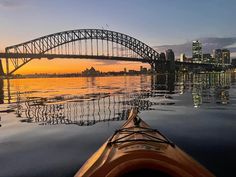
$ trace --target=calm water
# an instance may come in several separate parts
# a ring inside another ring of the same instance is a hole
[[[126,118],[128,109],[132,107],[139,107],[141,117],[154,128],[158,129],[194,158],[204,165],[219,177],[234,177],[236,151],[236,74],[230,73],[185,74],[181,73],[174,75],[140,76],[103,77],[83,78],[56,78],[0,80],[0,168],[0,177],[22,176],[26,177],[61,176],[73,176],[81,166],[106,140],[112,133],[122,125]]]

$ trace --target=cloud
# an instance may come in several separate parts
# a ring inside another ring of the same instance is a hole
[[[28,0],[0,0],[0,6],[7,8],[14,8],[24,6],[26,3],[27,5]]]
[[[236,37],[226,38],[215,38],[211,37],[213,38],[203,38],[197,39],[198,40],[202,43],[203,51],[203,53],[213,53],[211,52],[215,49],[219,49],[226,48],[230,50],[232,54],[236,52]],[[183,44],[174,45],[170,45],[156,46],[153,47],[156,51],[161,52],[162,52],[170,48],[171,50],[172,48],[175,53],[175,55],[177,58],[179,57],[181,53],[185,53],[188,56],[192,56],[192,42],[187,42]]]

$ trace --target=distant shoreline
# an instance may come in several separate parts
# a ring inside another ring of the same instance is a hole
[[[78,78],[95,77],[110,77],[127,76],[132,76],[147,75],[151,75],[155,73],[140,73],[138,74],[125,74],[109,75],[105,75],[107,74],[101,75],[86,75],[88,76],[82,75],[68,75],[70,76],[66,75],[46,75],[48,76],[41,75],[23,76],[25,75],[17,76],[13,76],[8,79],[23,79],[40,78],[74,78],[78,77]],[[2,77],[2,79],[7,79],[6,77]]]
[[[127,76],[138,76],[143,75],[148,76],[157,74],[162,75],[168,74],[166,73],[155,73],[149,72],[147,73],[135,73],[117,74],[108,74],[90,75],[84,75],[80,74],[76,75],[77,74],[64,74],[46,75],[27,75],[18,75],[10,77],[9,79],[26,79],[47,78],[77,78],[100,77],[110,77]],[[210,73],[221,73],[222,71],[211,71]],[[236,72],[236,70],[229,70],[227,71],[223,71],[224,72]],[[4,76],[0,76],[0,79],[8,79]],[[205,73],[209,73],[210,72],[203,72]],[[198,74],[202,74],[204,73],[200,73]],[[184,72],[183,70],[182,72]]]

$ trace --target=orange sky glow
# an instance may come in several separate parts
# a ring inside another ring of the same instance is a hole
[[[80,73],[87,68],[89,68],[93,67],[97,70],[104,72],[111,71],[123,71],[125,67],[128,70],[139,70],[141,66],[145,67],[150,68],[150,66],[151,65],[138,62],[120,62],[105,60],[99,60],[77,59],[55,59],[51,60],[45,59],[34,59],[18,70],[13,74],[21,74],[48,73],[50,74],[55,73],[59,74],[60,73]],[[4,59],[2,63],[3,65],[4,71],[6,71],[5,66],[5,62]]]

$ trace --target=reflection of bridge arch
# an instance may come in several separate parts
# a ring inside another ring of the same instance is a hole
[[[107,30],[99,29],[79,29],[77,30],[73,30],[56,33],[45,36],[29,41],[17,45],[11,46],[6,48],[7,60],[7,74],[11,74],[30,61],[35,58],[40,58],[44,57],[49,58],[92,58],[129,61],[137,61],[144,62],[153,63],[159,58],[159,54],[153,49],[144,43],[128,35],[117,32]],[[117,46],[113,46],[114,43],[126,48],[124,49],[121,48],[120,53],[128,50],[132,51],[137,54],[139,58],[130,57],[119,54],[115,56],[114,49],[117,49]],[[98,40],[102,40],[102,51],[106,46],[107,55],[99,55],[99,45]],[[77,41],[85,41],[85,44],[83,46],[76,44]],[[10,72],[8,57],[13,65],[13,68]],[[90,50],[90,56],[86,51]],[[74,52],[77,48],[77,53]],[[89,48],[88,45],[89,41],[90,43]]]
[[[17,102],[17,106],[16,113],[18,117],[22,117],[21,121],[30,123],[35,122],[42,124],[40,125],[55,124],[73,124],[81,126],[88,126],[93,125],[99,122],[116,121],[121,121],[126,119],[128,114],[128,110],[134,107],[138,107],[140,111],[145,110],[149,110],[153,109],[152,106],[158,105],[173,104],[171,103],[153,102],[148,100],[149,97],[163,97],[163,95],[149,91],[144,92],[130,93],[121,93],[113,95],[107,93],[89,94],[82,96],[75,96],[68,98],[59,97],[59,99],[55,97],[50,99],[40,98],[31,98],[24,100],[20,100],[20,94],[18,94],[20,102]]]
[[[58,102],[55,100],[49,100],[41,98],[37,98],[24,102],[18,104],[17,108],[16,113],[18,117],[23,117],[26,119],[21,119],[22,122],[29,122],[27,123],[36,122],[42,125],[53,124],[73,124],[81,126],[90,126],[95,124],[99,122],[116,121],[121,121],[127,119],[128,109],[132,106],[125,105],[124,102],[127,98],[121,95],[115,96],[101,94],[93,95],[88,95],[84,97],[82,96],[76,97],[72,100],[68,101]]]

